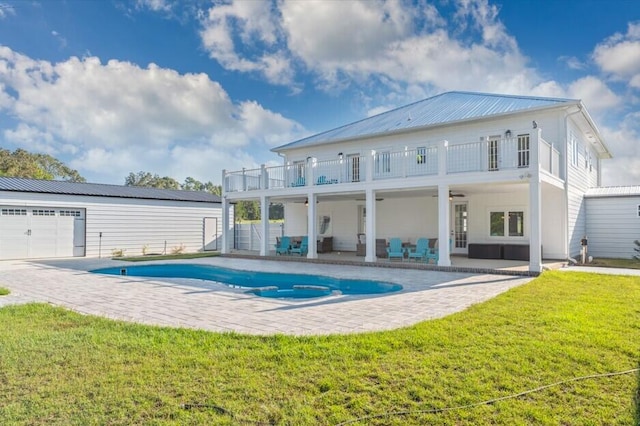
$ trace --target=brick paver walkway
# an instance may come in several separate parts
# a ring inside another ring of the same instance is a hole
[[[491,298],[511,288],[527,282],[532,278],[497,275],[479,275],[432,271],[268,261],[216,257],[179,261],[183,263],[208,264],[247,270],[317,274],[345,278],[381,280],[401,284],[404,289],[399,292],[382,295],[334,295],[322,298],[300,300],[263,298],[216,283],[201,280],[149,278],[98,275],[86,272],[95,268],[135,264],[102,259],[85,259],[0,262],[0,286],[9,288],[12,294],[0,298],[0,307],[11,304],[33,302],[46,302],[82,313],[146,324],[194,328],[223,332],[232,331],[251,334],[270,334],[279,333],[299,335],[346,333],[393,329],[426,320],[445,316]]]

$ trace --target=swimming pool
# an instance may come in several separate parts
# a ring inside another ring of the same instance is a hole
[[[261,297],[288,298],[308,298],[326,296],[336,292],[352,295],[389,293],[401,290],[402,286],[397,284],[385,282],[362,280],[345,279],[316,275],[279,273],[239,270],[209,265],[191,264],[156,264],[152,265],[140,265],[105,268],[89,271],[93,273],[116,275],[175,278],[189,278],[207,280],[221,283],[236,288],[242,288]]]

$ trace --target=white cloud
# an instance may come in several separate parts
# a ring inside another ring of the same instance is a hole
[[[7,3],[0,3],[0,19],[2,19],[10,15],[15,15],[15,10],[13,6]]]
[[[302,126],[251,101],[233,103],[223,88],[204,74],[182,74],[150,64],[146,69],[128,62],[112,60],[104,64],[97,57],[71,58],[61,63],[34,60],[0,45],[0,107],[19,122],[16,128],[5,132],[5,139],[16,145],[36,147],[38,151],[62,154],[69,157],[70,164],[83,172],[96,173],[101,170],[106,179],[127,175],[130,171],[146,170],[168,176],[167,170],[175,171],[174,177],[181,178],[198,173],[201,179],[219,181],[218,173],[209,175],[216,165],[226,168],[240,168],[259,161],[246,154],[257,144],[261,147],[255,151],[262,155],[268,154],[263,146],[287,142],[307,134]],[[204,157],[205,166],[198,170],[182,160]],[[248,160],[244,165],[238,160]]]
[[[155,12],[171,12],[174,6],[174,2],[170,0],[136,0],[136,7],[139,9],[148,9]]]
[[[272,7],[272,3],[267,1],[242,1],[237,2],[213,5],[207,12],[202,14],[201,21],[202,29],[200,33],[203,44],[210,56],[226,68],[234,71],[262,73],[271,83],[285,85],[293,83],[293,73],[288,55],[278,47],[277,43],[280,30],[276,23],[277,17]],[[245,51],[260,52],[256,54],[243,57],[238,53],[238,49]],[[236,46],[234,39],[237,35],[241,42],[241,47]]]
[[[640,22],[629,23],[626,34],[617,33],[608,38],[596,46],[592,55],[593,59],[603,72],[609,75],[616,80],[630,82],[633,87],[637,87],[640,74]]]
[[[568,93],[571,98],[581,99],[589,109],[590,111],[599,113],[618,106],[622,103],[622,99],[617,95],[601,80],[593,76],[588,76],[579,79],[570,84],[568,89]]]
[[[618,123],[613,127],[602,127],[601,131],[614,157],[613,159],[603,161],[603,185],[640,185],[640,112],[633,112],[628,114]]]

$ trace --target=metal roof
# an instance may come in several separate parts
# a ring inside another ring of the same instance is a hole
[[[277,152],[289,149],[339,141],[412,129],[438,125],[499,115],[534,109],[578,104],[578,100],[555,98],[490,94],[469,92],[447,92],[442,94],[389,111],[331,130],[277,147],[271,150]]]
[[[42,180],[7,177],[0,177],[0,191],[39,193],[107,197],[164,200],[216,203],[221,203],[219,196],[202,191],[191,191],[160,189],[142,187],[86,183],[80,183],[61,181]]]
[[[640,196],[640,185],[636,185],[634,186],[619,186],[603,187],[589,188],[586,193],[584,197],[593,198],[616,197],[625,197]]]

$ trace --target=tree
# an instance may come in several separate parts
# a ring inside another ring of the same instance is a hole
[[[182,190],[199,191],[205,191],[217,195],[221,195],[222,191],[220,185],[215,185],[210,181],[204,183],[197,180],[191,177],[187,177],[184,182],[180,186]]]
[[[162,189],[180,189],[180,184],[174,179],[166,176],[161,178],[157,173],[153,175],[149,172],[140,171],[135,175],[132,171],[125,179],[125,186],[135,186],[148,187]]]
[[[78,171],[67,166],[64,163],[48,154],[32,153],[22,149],[17,149],[12,152],[9,150],[0,148],[0,176],[52,180],[56,179],[74,182],[86,182],[85,178],[80,175]]]

